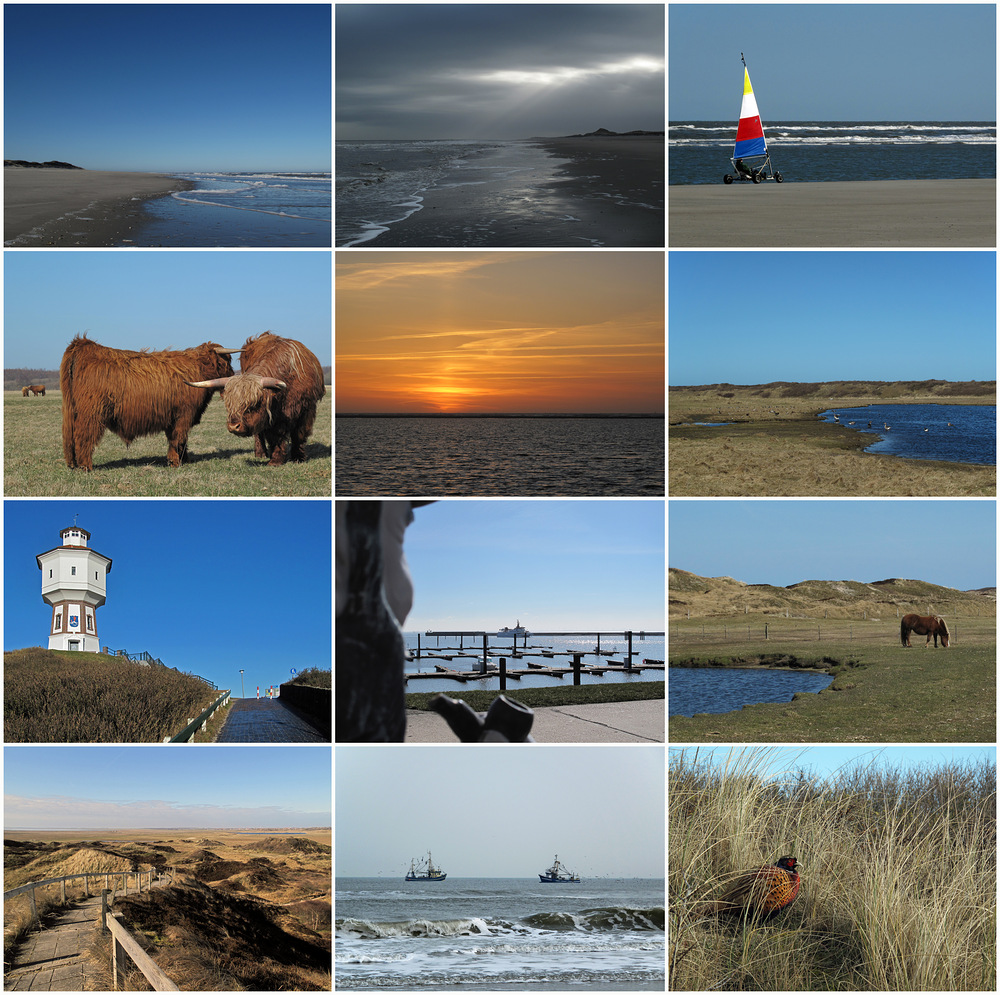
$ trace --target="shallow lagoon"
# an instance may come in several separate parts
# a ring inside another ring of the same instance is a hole
[[[692,716],[699,713],[723,713],[737,710],[748,704],[779,702],[789,702],[797,692],[817,692],[829,686],[833,679],[829,674],[786,670],[707,667],[670,667],[668,682],[668,715]]]

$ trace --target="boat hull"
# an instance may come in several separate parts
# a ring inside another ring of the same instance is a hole
[[[413,882],[438,881],[443,881],[447,877],[447,873],[431,876],[425,876],[407,875],[404,881]]]
[[[540,883],[580,883],[581,879],[577,877],[571,878],[560,878],[539,874]]]

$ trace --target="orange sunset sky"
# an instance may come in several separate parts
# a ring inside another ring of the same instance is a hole
[[[336,267],[336,410],[340,413],[660,413],[664,412],[664,262],[662,252],[359,252],[338,252]]]

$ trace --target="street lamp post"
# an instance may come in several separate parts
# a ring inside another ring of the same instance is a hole
[[[241,698],[245,696],[243,682],[243,678],[244,670],[240,668],[241,682]]]

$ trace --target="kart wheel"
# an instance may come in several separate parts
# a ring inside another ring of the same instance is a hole
[[[723,178],[724,184],[728,185],[733,182],[733,177],[729,174],[725,174]]]
[[[783,175],[779,172],[774,173],[774,178],[777,183],[783,182]]]
[[[752,175],[752,179],[754,184],[759,184],[762,178],[759,172],[754,172]]]

